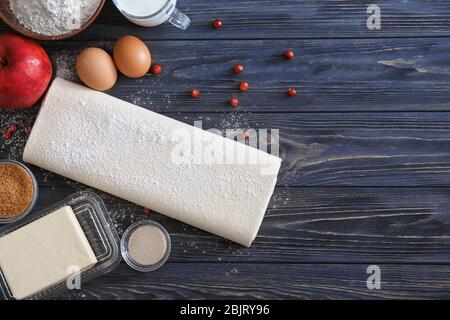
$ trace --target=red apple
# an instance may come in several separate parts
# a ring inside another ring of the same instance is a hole
[[[45,92],[52,77],[52,66],[48,56],[43,48],[35,42],[14,34],[0,34],[0,108],[21,109],[33,106]]]

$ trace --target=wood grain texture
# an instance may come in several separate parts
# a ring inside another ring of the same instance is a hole
[[[113,219],[120,236],[130,224],[143,219],[151,219],[159,222],[167,228],[172,238],[172,252],[169,262],[176,263],[200,262],[205,263],[360,263],[450,263],[450,218],[449,213],[450,189],[435,188],[276,188],[275,192],[257,238],[251,248],[246,248],[153,212],[149,215],[144,214],[143,208],[112,196],[100,192]],[[38,208],[47,206],[85,188],[73,185],[65,188],[42,188]]]
[[[228,104],[231,97],[238,96],[242,104],[235,111],[242,112],[293,112],[432,111],[450,111],[448,95],[450,88],[450,71],[449,67],[450,38],[434,38],[430,39],[386,39],[381,42],[377,39],[301,40],[194,41],[170,41],[146,42],[151,49],[154,61],[163,65],[164,74],[160,76],[150,74],[140,79],[131,79],[121,76],[116,86],[107,93],[124,100],[158,112],[235,112]],[[44,44],[54,64],[55,75],[78,81],[75,71],[76,55],[85,47],[100,46],[111,52],[114,41],[97,42],[53,42]],[[244,63],[245,72],[238,76],[231,71],[235,63]],[[297,55],[293,60],[285,60],[282,55],[287,48],[294,49]],[[250,82],[250,90],[245,93],[238,91],[238,84],[243,80]],[[299,93],[297,97],[291,98],[286,94],[288,87],[296,87]],[[201,89],[201,96],[198,100],[191,97],[189,92],[195,87]]]
[[[381,10],[381,30],[367,30],[366,21],[369,16],[366,11],[369,3],[362,2],[357,0],[291,0],[282,2],[267,0],[251,0],[241,1],[237,0],[217,1],[212,5],[210,0],[180,0],[178,6],[191,17],[192,24],[189,30],[185,32],[180,31],[167,23],[156,28],[139,28],[134,26],[121,16],[118,11],[110,1],[95,23],[84,32],[79,35],[74,39],[93,40],[113,39],[125,33],[135,34],[145,39],[217,39],[306,38],[375,37],[424,36],[450,36],[450,4],[445,0],[432,1],[420,0],[398,1],[382,0],[376,1]],[[211,27],[211,22],[218,17],[224,21],[224,27],[218,31]],[[0,24],[0,32],[8,30],[5,24]]]
[[[165,67],[165,75],[161,77],[150,76],[138,82],[123,79],[111,94],[160,111],[231,111],[228,101],[232,95],[239,95],[241,102],[240,111],[284,112],[331,111],[424,111],[449,110],[448,95],[450,75],[448,71],[450,44],[450,39],[397,40],[369,40],[271,41],[221,42],[169,42],[148,44],[153,50],[155,59],[162,58],[161,62]],[[281,55],[286,48],[294,49],[299,55],[294,60],[286,61]],[[238,93],[238,82],[244,79],[250,82],[251,90],[245,94]],[[232,65],[239,62],[244,64],[246,68],[243,75],[237,76],[231,72]],[[199,87],[203,93],[202,99],[190,99],[189,94],[191,87]],[[293,99],[286,95],[287,88],[294,86],[299,89],[300,95]],[[181,45],[185,50],[177,50]]]
[[[227,300],[242,299],[413,299],[447,299],[450,293],[450,269],[446,266],[420,265],[380,265],[381,273],[381,290],[369,290],[366,285],[368,265],[344,264],[235,264],[231,263],[215,264],[201,264],[191,263],[173,264],[169,263],[155,273],[145,274],[132,271],[124,264],[110,274],[92,281],[83,286],[81,291],[74,291],[59,298],[69,299],[223,299]]]
[[[179,7],[192,17],[192,27],[184,33],[167,24],[154,28],[141,28],[128,23],[109,2],[97,21],[82,34],[68,41],[42,43],[53,61],[56,75],[77,81],[74,66],[75,56],[84,47],[97,46],[110,50],[116,37],[131,33],[147,40],[155,62],[163,65],[165,75],[132,80],[122,77],[110,94],[190,124],[202,119],[204,128],[279,128],[281,133],[280,149],[283,162],[278,184],[258,237],[251,248],[245,248],[158,214],[144,215],[142,208],[101,192],[120,235],[132,222],[147,218],[154,219],[167,227],[173,239],[173,251],[168,263],[156,273],[144,274],[134,272],[123,263],[112,273],[87,284],[82,292],[73,292],[60,297],[70,299],[287,299],[449,298],[450,294],[449,204],[450,200],[450,105],[448,97],[450,78],[450,2],[443,0],[376,1],[381,9],[382,29],[370,31],[366,28],[367,4],[356,0],[282,1],[256,0],[236,1],[179,0]],[[11,141],[0,136],[0,158],[20,159],[26,139],[22,128],[34,122],[39,107],[24,111],[0,111],[0,133],[9,123],[16,123],[20,130]],[[34,167],[41,189],[38,209],[49,206],[85,186]],[[369,264],[380,264],[382,272],[382,290],[368,290],[366,269]],[[230,69],[238,61],[247,67],[243,75],[235,76]],[[233,111],[226,103],[235,94],[241,99],[241,106]],[[252,89],[244,94],[237,91],[240,80],[249,80]],[[281,55],[288,48],[297,52],[296,59],[285,61]],[[292,100],[284,94],[290,86],[296,86],[300,94]],[[224,27],[218,31],[211,28],[211,22],[217,18],[224,20]],[[192,87],[201,88],[202,98],[193,99],[188,95]],[[0,32],[10,30],[0,22]]]
[[[262,129],[267,128],[280,130],[280,155],[283,161],[278,181],[278,186],[449,186],[450,176],[450,139],[448,133],[450,129],[450,113],[433,112],[433,113],[302,113],[232,113],[228,114],[206,113],[167,114],[171,117],[192,125],[201,120],[204,129],[217,128],[221,130],[237,128],[247,128]],[[15,140],[6,142],[0,136],[0,142],[3,146],[0,152],[12,158],[21,158],[24,143],[23,134],[18,134]],[[43,186],[56,186],[67,185],[66,180],[56,175],[39,170],[34,170]],[[6,126],[10,118],[7,114],[0,114],[0,122]],[[21,118],[22,123],[32,122],[32,115],[29,120]]]

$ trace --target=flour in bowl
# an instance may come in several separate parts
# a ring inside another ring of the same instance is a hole
[[[101,0],[13,0],[9,0],[11,11],[22,25],[26,28],[36,33],[49,36],[55,36],[65,34],[80,28],[86,22],[91,18],[100,4]]]

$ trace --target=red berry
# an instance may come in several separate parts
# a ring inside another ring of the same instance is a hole
[[[31,125],[27,125],[29,126],[24,127],[24,131],[26,135],[29,135],[30,134],[32,130],[32,126]]]
[[[249,87],[249,83],[245,81],[242,81],[239,86],[240,90],[243,91],[248,91]]]
[[[13,134],[12,133],[8,131],[4,131],[3,134],[4,139],[8,140],[11,139]]]
[[[284,52],[284,56],[286,59],[290,59],[294,58],[295,54],[294,51],[290,50],[288,50]]]
[[[295,88],[289,88],[288,91],[288,95],[292,97],[296,96],[297,94],[297,92]]]
[[[4,136],[2,137],[6,140],[8,140],[12,138],[13,133],[7,130],[4,130],[2,135]]]
[[[9,124],[7,128],[5,129],[13,133],[15,133],[17,130],[17,125],[15,124]]]
[[[244,69],[244,66],[241,64],[236,64],[233,69],[236,74],[242,73]]]
[[[196,88],[195,88],[191,90],[191,96],[194,98],[196,98],[200,96],[200,90]]]
[[[144,212],[145,215],[149,215],[151,212],[152,211],[148,208],[144,208],[143,212]]]
[[[239,99],[235,97],[234,97],[230,99],[230,105],[233,107],[237,107],[239,104]]]
[[[12,136],[16,133],[17,129],[17,125],[15,124],[9,124],[3,132],[3,137],[8,140],[12,138]]]
[[[213,26],[215,29],[219,29],[223,26],[223,22],[219,19],[216,19],[215,21],[214,19]]]
[[[160,74],[162,73],[162,69],[161,65],[157,64],[154,64],[152,68],[153,75],[154,74]]]

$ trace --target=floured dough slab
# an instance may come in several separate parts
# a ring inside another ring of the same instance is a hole
[[[249,246],[256,236],[275,186],[281,159],[254,148],[144,109],[100,92],[57,78],[50,87],[25,148],[23,159],[27,162],[112,194],[238,243]],[[206,158],[197,160],[195,150],[210,151],[215,159],[228,159],[221,162],[210,161]],[[228,162],[230,153],[236,161]]]
[[[64,207],[5,236],[0,239],[0,268],[15,299],[24,299],[65,280],[71,273],[69,267],[74,266],[83,270],[95,264],[97,260],[81,227],[70,207]]]

